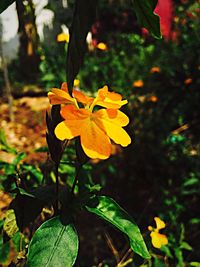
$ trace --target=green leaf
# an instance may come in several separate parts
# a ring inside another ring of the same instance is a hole
[[[16,167],[26,156],[26,153],[24,152],[20,152],[22,153],[19,153],[16,157],[13,162],[13,163]]]
[[[10,243],[8,242],[4,243],[3,241],[3,237],[0,237],[0,267],[2,263],[6,263],[7,259],[8,260],[10,249]]]
[[[44,223],[38,228],[33,237],[29,246],[27,267],[61,267],[65,266],[66,267],[70,267],[74,265],[77,256],[78,250],[78,237],[75,229],[73,224],[63,225],[60,220],[58,216],[54,218],[49,220]]]
[[[8,144],[6,138],[5,133],[1,128],[0,131],[0,150],[6,151],[6,152],[15,154],[18,152]]]
[[[200,262],[191,262],[190,261],[189,266],[195,267],[199,267],[200,266]]]
[[[78,73],[83,62],[84,55],[86,50],[86,39],[88,32],[89,32],[93,22],[94,22],[96,15],[97,0],[76,0],[73,18],[72,25],[70,29],[70,37],[68,49],[67,54],[67,78],[69,90],[70,94],[72,92],[73,82],[75,78]]]
[[[6,233],[8,236],[8,237],[12,238],[18,231],[19,229],[17,225],[15,213],[13,209],[8,209],[10,210],[7,210],[5,217],[4,226],[3,224],[3,229]]]
[[[158,39],[161,39],[162,35],[161,37],[160,27],[159,16],[157,15],[153,12],[156,6],[157,2],[157,0],[132,0],[133,2],[135,12],[138,20],[140,24],[144,27],[150,32],[152,36]]]
[[[112,199],[108,197],[104,196],[100,196],[96,198],[97,202],[92,205],[88,206],[86,206],[86,209],[91,212],[94,213],[105,220],[109,222],[116,227],[121,231],[128,236],[130,240],[130,244],[133,251],[141,256],[146,259],[150,259],[150,255],[147,249],[142,236],[138,227],[134,221],[127,212],[123,209]]]
[[[1,0],[0,3],[0,14],[6,9],[13,3],[16,1],[14,0]]]
[[[182,242],[180,246],[181,249],[186,249],[184,250],[192,251],[193,250],[191,246],[186,242]]]

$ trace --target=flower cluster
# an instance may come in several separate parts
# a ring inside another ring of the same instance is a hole
[[[62,104],[61,111],[61,115],[64,120],[56,126],[55,131],[56,137],[61,140],[69,139],[69,140],[79,136],[82,148],[87,156],[94,159],[107,159],[111,153],[111,140],[118,144],[125,147],[131,143],[131,138],[123,128],[125,126],[129,123],[129,118],[124,113],[119,110],[123,105],[127,104],[127,100],[122,100],[122,96],[114,92],[109,92],[107,85],[98,90],[96,98],[90,97],[75,89],[73,89],[73,93],[70,97],[66,83],[62,83],[61,89],[53,88],[48,94],[48,96],[52,105]],[[103,109],[97,108],[95,106],[103,107]]]

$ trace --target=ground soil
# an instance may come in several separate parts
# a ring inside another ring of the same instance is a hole
[[[46,146],[46,138],[45,140],[46,131],[45,114],[48,109],[50,109],[50,105],[47,97],[23,97],[13,101],[13,106],[14,120],[10,122],[9,113],[9,108],[7,103],[0,98],[0,112],[1,116],[0,123],[0,128],[4,131],[8,144],[19,152],[26,152],[27,156],[25,160],[30,163],[33,164],[46,160],[46,153],[36,152],[34,151],[40,148]],[[0,160],[11,162],[13,159],[14,155],[1,151],[0,154]]]

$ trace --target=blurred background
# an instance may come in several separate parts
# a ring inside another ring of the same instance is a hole
[[[156,266],[200,266],[199,245],[200,231],[198,214],[199,206],[200,148],[199,138],[200,126],[200,87],[199,35],[200,29],[199,19],[200,11],[200,2],[193,0],[159,0],[155,11],[161,18],[162,41],[154,39],[138,25],[131,2],[116,0],[100,0],[96,21],[87,37],[88,48],[82,68],[75,81],[75,86],[90,95],[96,94],[97,90],[106,84],[113,90],[123,95],[123,98],[128,100],[128,105],[124,109],[131,121],[127,129],[132,138],[132,144],[123,150],[117,146],[113,146],[112,158],[105,161],[93,161],[88,164],[87,171],[102,188],[102,192],[112,197],[134,217],[140,228],[153,258],[149,262],[145,262],[136,255],[130,252],[128,241],[118,232],[93,216],[85,213],[76,219],[80,236],[80,251],[76,266],[117,266]],[[45,113],[49,106],[47,92],[53,87],[60,88],[61,83],[66,81],[66,52],[68,47],[69,35],[68,29],[72,20],[74,1],[60,0],[19,0],[0,15],[0,109],[1,113],[0,132],[0,227],[2,227],[5,213],[12,198],[10,192],[14,186],[16,173],[21,176],[28,186],[39,186],[47,172],[47,158]],[[163,231],[168,238],[168,245],[158,249],[152,246],[148,225],[156,225],[153,218],[159,216],[167,225]],[[2,236],[0,242],[0,262],[6,266],[17,253],[17,237],[4,245]],[[71,183],[74,174],[73,167],[69,165],[60,166],[61,179],[62,183]],[[73,159],[73,145],[70,145],[64,156],[65,160]],[[124,261],[132,259],[124,265],[117,263],[127,254]],[[48,179],[54,181],[56,177],[50,172]]]

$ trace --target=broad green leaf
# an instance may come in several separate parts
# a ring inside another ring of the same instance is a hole
[[[72,224],[64,225],[60,221],[59,217],[54,217],[44,223],[38,228],[33,237],[30,243],[28,253],[28,258],[27,267],[70,267],[74,265],[77,256],[78,250],[78,237],[75,229]]]
[[[72,92],[73,81],[78,73],[83,62],[83,60],[86,48],[86,39],[88,32],[89,32],[93,22],[94,22],[96,15],[97,0],[76,0],[73,18],[72,25],[70,29],[70,37],[67,55],[67,77],[68,85],[70,93]]]
[[[145,244],[142,236],[138,227],[134,221],[127,212],[123,209],[112,199],[108,197],[104,196],[100,196],[96,198],[96,203],[94,205],[86,206],[86,209],[91,212],[94,213],[105,220],[109,222],[129,237],[131,247],[134,252],[147,259],[151,257],[150,256]]]
[[[0,13],[1,13],[6,9],[13,3],[16,1],[14,0],[0,0]]]
[[[158,1],[156,0],[132,0],[133,2],[135,12],[138,20],[140,24],[144,27],[150,32],[153,37],[160,39],[161,37],[160,27],[159,16],[157,15],[153,12],[155,8]]]

